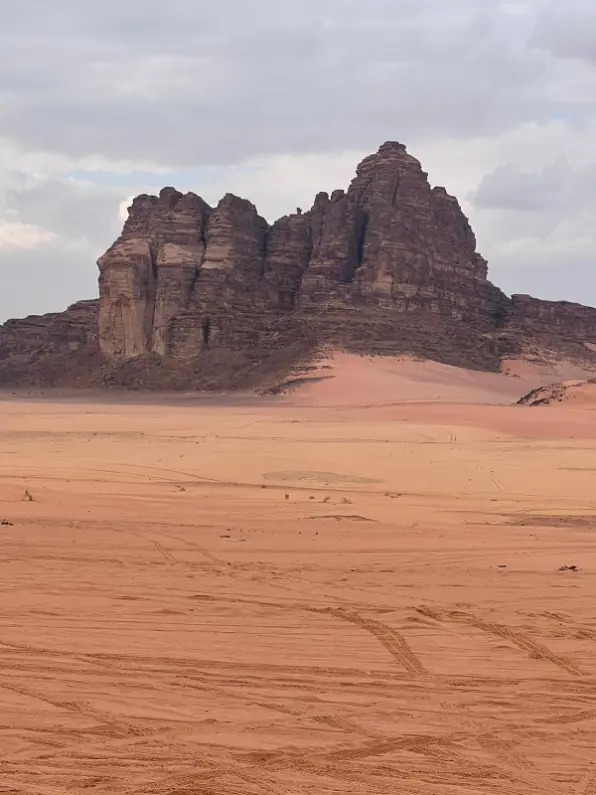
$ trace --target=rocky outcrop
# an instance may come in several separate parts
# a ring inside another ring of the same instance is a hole
[[[235,314],[322,310],[331,306],[371,305],[403,314],[425,313],[458,321],[468,320],[490,329],[506,297],[487,281],[486,263],[476,251],[476,240],[456,200],[440,188],[431,189],[419,163],[401,144],[389,142],[362,162],[347,192],[320,193],[308,213],[297,212],[269,226],[251,203],[228,193],[213,211],[195,194],[182,195],[168,187],[157,197],[142,196],[134,201],[121,237],[100,260],[100,347],[107,356],[187,355],[229,337],[234,344],[247,344],[233,329]]]
[[[212,211],[208,204],[193,194],[182,195],[168,188],[166,205],[169,210],[164,214],[158,214],[158,218],[161,223],[156,226],[157,237],[152,238],[152,250],[156,252],[154,269],[156,274],[155,299],[151,333],[151,350],[162,356],[168,353],[170,323],[183,308],[187,305],[197,278],[199,268],[205,256],[205,236],[207,224]]]
[[[303,276],[310,263],[313,250],[313,237],[312,220],[310,215],[297,214],[283,217],[275,222],[268,232],[263,278],[260,290],[260,308],[274,307],[282,311],[292,310],[296,308],[298,295],[303,281]]]
[[[211,313],[222,310],[237,303],[239,298],[242,304],[246,296],[257,288],[264,273],[268,225],[250,202],[227,193],[212,214],[205,232],[205,256],[199,268],[198,279],[192,298],[192,305],[207,317]]]
[[[596,404],[596,379],[588,380],[571,380],[538,387],[524,396],[518,401],[518,405],[534,407],[546,406],[565,403],[577,406],[588,406],[592,409]]]
[[[101,349],[106,355],[131,357],[148,354],[154,351],[161,355],[167,355],[170,322],[187,305],[205,254],[205,238],[207,223],[212,211],[204,201],[193,194],[183,195],[172,188],[164,188],[158,197],[143,195],[136,198],[129,209],[129,216],[121,236],[98,261],[100,302],[99,335]]]
[[[507,307],[507,315],[506,322],[508,326],[523,330],[543,333],[556,336],[564,336],[574,340],[578,340],[591,343],[596,342],[596,308],[589,307],[574,303],[562,301],[556,302],[537,299],[527,295],[513,295]]]
[[[97,344],[98,331],[97,333],[99,304],[98,300],[84,300],[73,305],[63,312],[10,320],[0,327],[0,359],[4,360],[17,354],[31,356],[44,349],[50,349],[55,352],[67,354],[86,347]]]
[[[13,385],[59,384],[65,381],[74,385],[85,385],[89,382],[85,377],[79,381],[78,367],[74,363],[99,355],[98,329],[99,303],[96,299],[76,303],[63,312],[10,320],[0,327],[0,386]]]
[[[99,260],[99,304],[22,325],[6,324],[0,332],[0,362],[14,361],[16,355],[32,369],[40,359],[51,363],[66,355],[90,362],[84,377],[94,383],[173,387],[215,387],[249,385],[306,357],[323,344],[364,353],[412,353],[452,364],[498,370],[501,357],[544,344],[570,355],[596,358],[583,343],[596,341],[596,310],[571,304],[546,302],[524,296],[507,297],[487,279],[487,263],[476,250],[476,238],[456,199],[439,187],[431,188],[419,162],[400,143],[388,142],[360,164],[349,189],[319,194],[310,210],[286,216],[269,226],[250,202],[227,193],[214,210],[197,195],[164,188],[158,196],[139,195],[132,203],[121,236]],[[64,379],[68,380],[72,365],[64,363]],[[52,329],[46,341],[40,328]]]
[[[475,237],[455,198],[441,188],[431,189],[419,162],[407,153],[403,144],[387,143],[380,147],[378,153],[365,159],[358,168],[356,177],[349,189],[349,196],[365,213],[365,231],[362,244],[362,261],[356,277],[357,288],[362,295],[403,312],[428,312],[459,320],[475,320],[490,326],[504,299],[503,294],[487,281],[486,265],[476,250]]]
[[[301,289],[301,304],[306,307],[326,302],[331,297],[353,282],[357,269],[362,263],[362,253],[363,239],[366,229],[366,215],[360,206],[348,195],[340,190],[334,192],[330,198],[325,194],[319,194],[310,213],[312,225],[313,244],[310,261],[303,277]],[[346,298],[350,291],[343,290]]]

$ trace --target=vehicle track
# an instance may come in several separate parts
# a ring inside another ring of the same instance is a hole
[[[401,749],[423,753],[427,753],[432,741],[422,737],[413,737],[400,737],[391,739],[377,740],[370,742],[355,748],[341,749],[327,753],[323,758],[327,761],[344,762],[365,759],[375,756],[382,755]]]
[[[495,487],[498,492],[504,494],[508,492],[508,490],[503,481],[492,473],[486,472],[486,464],[481,464],[476,467],[476,472],[481,475],[485,478],[489,480]]]
[[[350,734],[357,734],[379,739],[382,735],[376,732],[370,731],[351,722],[345,719],[331,715],[317,715],[309,718],[316,723],[326,725],[343,731]]]
[[[596,640],[596,628],[584,624],[576,621],[571,618],[555,612],[549,612],[547,611],[542,614],[548,618],[557,621],[559,625],[568,627],[580,634],[582,638],[584,638]]]
[[[507,626],[481,620],[467,614],[461,614],[461,618],[456,612],[456,619],[486,632],[508,640],[530,655],[534,659],[544,659],[573,676],[581,676],[585,675],[578,667],[564,657],[556,654],[543,645],[529,638],[522,633]]]
[[[35,690],[10,683],[4,681],[0,683],[0,689],[7,690],[23,696],[37,700],[63,710],[79,714],[109,725],[124,736],[133,734],[139,736],[153,733],[152,731],[120,720],[113,714],[97,709],[85,702],[57,699]]]
[[[349,611],[344,608],[331,608],[330,610],[323,611],[349,622],[365,630],[374,636],[389,652],[397,663],[412,677],[420,677],[429,675],[426,669],[410,648],[407,642],[400,633],[381,622],[366,618],[353,611]]]
[[[458,623],[474,627],[486,633],[494,635],[510,642],[526,653],[533,659],[546,660],[572,676],[581,677],[587,676],[579,667],[565,657],[556,654],[542,644],[528,637],[518,630],[515,630],[508,626],[485,621],[469,613],[461,611],[453,611],[443,612],[423,606],[415,609],[420,614],[440,622],[451,620]]]
[[[552,795],[552,788],[541,785],[517,771],[510,771],[498,765],[478,763],[457,749],[453,743],[459,740],[469,739],[469,735],[462,733],[448,735],[410,735],[394,738],[380,739],[357,747],[332,751],[322,756],[321,761],[337,763],[346,763],[364,761],[370,758],[402,750],[436,760],[444,767],[456,765],[459,772],[466,771],[466,777],[472,780],[481,780],[486,787],[487,779],[525,785],[532,787],[532,791]]]

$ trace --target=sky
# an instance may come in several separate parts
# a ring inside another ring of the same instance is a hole
[[[591,0],[212,0],[103,0],[100,4],[66,0],[20,0],[0,7],[0,320],[62,309],[76,300],[97,296],[97,258],[118,236],[131,196],[168,185],[196,192],[213,205],[229,190],[251,200],[268,220],[310,205],[317,191],[347,187],[358,162],[386,140],[399,140],[421,161],[433,185],[443,185],[459,199],[477,234],[479,251],[489,260],[489,276],[503,291],[596,304],[596,4]]]

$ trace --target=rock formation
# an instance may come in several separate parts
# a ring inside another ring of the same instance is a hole
[[[99,304],[85,301],[62,314],[6,323],[0,330],[0,383],[24,382],[111,384],[170,388],[250,386],[279,375],[323,344],[366,353],[411,353],[465,366],[497,370],[501,356],[521,353],[545,342],[551,350],[596,361],[596,357],[584,343],[596,342],[596,309],[517,296],[509,299],[487,279],[487,263],[476,250],[476,239],[456,199],[441,188],[431,188],[419,162],[400,143],[388,142],[361,163],[348,190],[318,194],[310,211],[286,216],[269,226],[249,201],[227,194],[214,209],[196,195],[165,187],[158,197],[143,195],[133,201],[121,236],[99,260]]]
[[[121,236],[99,260],[99,290],[100,294],[99,335],[101,350],[108,356],[136,356],[146,354],[153,350],[164,356],[167,352],[169,323],[188,302],[199,270],[205,258],[205,231],[212,209],[198,197],[191,194],[185,196],[171,188],[163,188],[159,198],[143,195],[136,198],[129,209],[129,216]]]
[[[596,404],[596,379],[588,380],[572,380],[541,386],[529,392],[518,401],[518,405],[537,407],[553,405],[564,403],[580,406],[588,406],[592,409]]]
[[[527,295],[513,295],[507,309],[508,316],[507,321],[509,326],[536,333],[563,334],[581,341],[590,343],[594,342],[596,329],[596,309],[578,304],[562,301],[556,302],[535,299]]]

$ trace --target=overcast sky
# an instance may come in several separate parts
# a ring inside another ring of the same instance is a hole
[[[118,234],[129,197],[167,185],[197,192],[213,204],[228,190],[251,199],[269,220],[312,202],[316,192],[347,186],[358,161],[386,140],[400,140],[423,164],[432,182],[456,194],[470,217],[493,280],[507,292],[529,292],[539,297],[596,303],[596,3],[592,0],[199,0],[101,0],[19,0],[0,7],[0,319],[61,309],[77,299],[96,296],[96,259]]]

